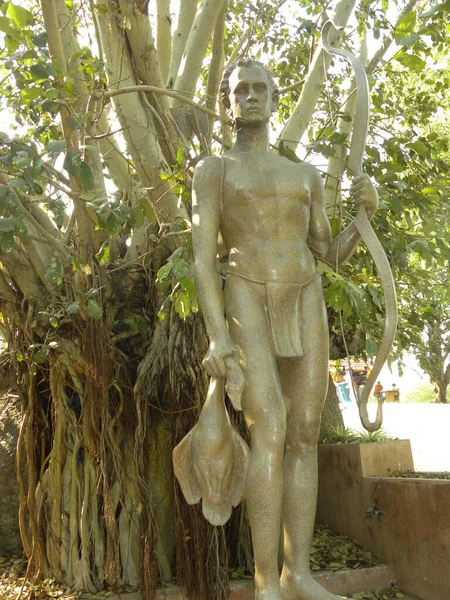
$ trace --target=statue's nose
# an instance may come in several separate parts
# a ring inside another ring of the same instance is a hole
[[[249,86],[248,94],[247,98],[250,100],[255,100],[256,98],[256,92],[254,87],[253,86]]]

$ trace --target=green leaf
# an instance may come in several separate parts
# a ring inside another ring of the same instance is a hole
[[[103,309],[93,300],[91,298],[88,302],[86,312],[89,317],[97,320],[102,318],[103,313]]]
[[[138,333],[139,329],[139,321],[137,317],[125,317],[123,320],[125,324],[129,327],[130,331],[134,334]]]
[[[391,206],[394,211],[398,214],[402,214],[403,210],[403,206],[398,197],[394,196],[393,195],[390,199]]]
[[[167,278],[170,274],[172,269],[172,265],[171,263],[167,263],[164,265],[158,270],[157,275],[157,279],[159,280],[163,280]]]
[[[193,295],[195,292],[195,285],[193,281],[189,278],[186,276],[184,276],[178,279],[184,291],[186,291],[189,295]]]
[[[166,298],[157,315],[161,320],[165,319],[168,313],[171,301],[170,296]]]
[[[176,158],[177,164],[179,168],[182,168],[183,164],[183,150],[180,148],[178,148]]]
[[[8,253],[9,252],[13,249],[14,245],[14,236],[12,232],[8,232],[6,233],[2,233],[0,236],[0,252]]]
[[[66,313],[67,315],[71,315],[77,313],[79,308],[79,303],[76,301],[68,305],[66,309]]]
[[[46,48],[48,43],[48,37],[46,32],[43,32],[39,34],[32,37],[32,40],[34,44],[40,48]]]
[[[17,178],[12,178],[8,180],[8,186],[25,191],[28,190],[28,185],[24,179],[19,177]]]
[[[440,3],[433,6],[428,10],[420,14],[421,19],[422,18],[426,18],[431,16],[437,12],[441,11],[446,12],[450,12],[450,1],[447,0],[446,2]]]
[[[32,77],[35,82],[40,83],[45,81],[49,79],[49,75],[46,68],[42,65],[40,64],[36,64],[31,66],[30,70]]]
[[[59,89],[55,88],[50,88],[45,91],[45,96],[50,100],[55,100],[59,98],[60,94],[60,93]]]
[[[81,161],[80,166],[80,178],[84,187],[89,190],[92,190],[94,186],[94,181],[92,171],[88,164],[84,161]]]
[[[189,269],[188,265],[184,260],[180,259],[176,259],[172,261],[172,272],[174,276],[177,280],[188,275],[188,271]]]
[[[139,201],[139,205],[142,210],[143,210],[146,217],[152,224],[156,224],[157,221],[155,213],[148,200],[144,197]]]
[[[72,149],[67,152],[63,165],[63,168],[71,175],[75,177],[80,177],[80,170],[81,154],[78,149]]]
[[[98,252],[95,256],[98,262],[102,264],[105,264],[109,262],[110,256],[110,246],[108,241],[105,241]]]
[[[53,153],[58,154],[65,151],[67,146],[67,142],[64,140],[53,140],[47,143],[46,150]]]
[[[398,62],[409,69],[416,72],[422,71],[426,65],[426,61],[422,59],[418,56],[413,54],[400,53],[402,54],[397,55],[394,60]]]
[[[48,355],[48,351],[46,351],[46,350],[42,348],[36,352],[33,356],[33,359],[35,363],[40,364],[44,363],[47,359]]]
[[[406,144],[406,147],[409,148],[413,149],[419,156],[423,156],[429,153],[429,146],[421,141],[417,141],[412,143]]]
[[[282,141],[279,143],[279,147],[278,150],[280,155],[285,157],[289,160],[296,163],[300,163],[301,161],[300,159],[293,150],[288,147]]]
[[[181,246],[177,248],[171,256],[169,260],[172,261],[175,259],[180,258],[183,256],[184,252],[184,248],[185,247]]]
[[[13,218],[9,217],[8,218],[0,217],[0,232],[4,233],[13,232],[15,228],[14,226],[14,222]]]
[[[395,29],[395,36],[397,44],[401,39],[401,38],[411,33],[414,29],[416,22],[417,15],[415,11],[408,11],[402,18],[398,23]]]
[[[34,20],[31,12],[22,7],[9,2],[7,14],[16,28],[20,30],[23,29],[26,24],[32,24]]]
[[[31,101],[39,97],[43,94],[43,89],[40,87],[28,87],[20,91],[22,100],[27,101]]]
[[[189,315],[190,311],[189,296],[184,292],[180,292],[175,302],[175,309],[180,318],[185,318]]]
[[[365,346],[366,351],[370,358],[376,355],[378,351],[379,346],[378,346],[377,342],[376,342],[370,338],[367,338]]]
[[[77,273],[82,273],[87,276],[91,274],[91,269],[89,265],[83,260],[77,257],[69,257],[70,260],[72,264],[74,271],[79,272]]]
[[[62,283],[62,279],[63,271],[61,261],[55,256],[51,261],[48,267],[44,276],[45,281],[49,283],[58,285]]]
[[[17,35],[16,31],[11,27],[11,23],[10,21],[7,17],[1,16],[0,17],[0,31],[8,35]]]

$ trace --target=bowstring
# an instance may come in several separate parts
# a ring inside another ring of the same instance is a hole
[[[333,213],[336,214],[336,206],[339,198],[339,226],[337,246],[335,266],[336,274],[339,274],[339,258],[341,235],[343,228],[343,210],[342,187],[342,174],[337,181],[335,195]],[[359,394],[352,377],[351,360],[345,334],[343,320],[343,312],[341,306],[338,311],[339,319],[339,325],[346,354],[348,370],[350,375],[350,381],[357,404],[359,404]],[[333,114],[329,80],[328,75],[328,71],[326,67],[326,53],[323,51],[323,64],[325,76],[325,90],[328,102],[329,118],[332,122],[333,118]],[[339,152],[338,161],[338,172],[342,173],[342,168],[341,170],[343,158]],[[336,116],[335,120],[336,126],[338,117]],[[344,105],[347,101],[348,97],[343,103]],[[353,126],[354,128],[354,119]]]

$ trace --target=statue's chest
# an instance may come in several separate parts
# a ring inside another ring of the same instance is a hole
[[[251,162],[227,165],[224,175],[223,188],[223,208],[229,211],[234,211],[250,213],[256,211],[260,214],[270,215],[276,212],[284,212],[309,205],[310,196],[308,184],[295,169],[285,167],[281,168],[277,165],[261,164]]]

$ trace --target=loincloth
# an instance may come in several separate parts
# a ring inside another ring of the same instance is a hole
[[[284,283],[258,280],[234,271],[226,271],[226,277],[234,276],[250,282],[261,287],[270,336],[276,357],[283,358],[301,357],[304,353],[301,341],[301,321],[300,316],[303,291],[308,285],[321,276],[316,272],[303,283]]]

